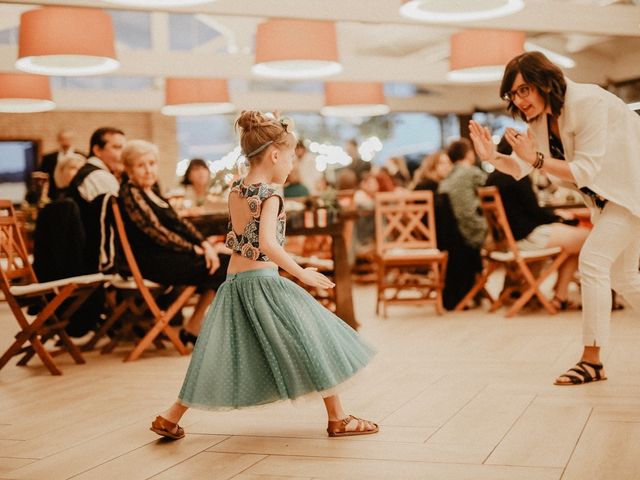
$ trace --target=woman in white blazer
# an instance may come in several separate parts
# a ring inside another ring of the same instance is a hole
[[[580,361],[554,381],[558,385],[574,385],[607,379],[599,356],[600,348],[608,342],[612,302],[611,288],[621,294],[635,308],[640,309],[640,274],[638,269],[640,257],[640,117],[616,96],[595,85],[575,83],[565,78],[560,69],[539,52],[528,52],[512,59],[506,67],[499,94],[508,102],[511,113],[530,124],[526,134],[508,128],[505,136],[515,152],[510,156],[497,154],[489,131],[471,120],[470,133],[479,157],[490,162],[498,169],[519,179],[539,168],[555,182],[579,190],[591,210],[593,228],[582,248],[579,259],[582,293],[584,350]]]

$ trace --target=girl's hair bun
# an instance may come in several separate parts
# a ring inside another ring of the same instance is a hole
[[[267,125],[272,122],[259,111],[252,110],[250,111],[242,111],[236,121],[236,125],[244,131],[248,131],[258,127]]]

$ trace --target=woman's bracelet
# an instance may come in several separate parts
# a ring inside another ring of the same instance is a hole
[[[533,163],[533,168],[537,169],[541,169],[543,167],[545,158],[544,154],[542,152],[536,151],[536,160],[534,164]]]

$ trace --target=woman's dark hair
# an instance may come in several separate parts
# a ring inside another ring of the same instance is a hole
[[[209,167],[205,160],[198,158],[193,158],[190,162],[186,170],[183,178],[181,183],[184,185],[190,185],[191,183],[189,176],[193,168],[201,167],[209,170]]]
[[[447,150],[447,154],[451,161],[455,163],[465,158],[468,152],[473,150],[471,142],[466,138],[462,138],[458,140],[451,143]]]
[[[512,59],[506,66],[500,89],[500,95],[503,99],[513,86],[516,76],[520,73],[525,83],[536,88],[545,102],[545,106],[549,106],[554,117],[560,116],[564,103],[566,88],[566,82],[562,71],[543,54],[536,51],[524,53]],[[526,122],[527,118],[517,107],[510,99],[508,109],[514,118],[519,117]]]

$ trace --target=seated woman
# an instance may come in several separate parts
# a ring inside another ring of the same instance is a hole
[[[439,150],[429,155],[425,156],[415,173],[410,188],[413,190],[430,190],[436,192],[438,188],[439,183],[448,176],[452,169],[453,165],[445,150]]]
[[[502,198],[506,215],[514,237],[520,250],[524,251],[556,247],[561,247],[570,255],[560,268],[554,289],[555,293],[552,303],[557,310],[565,310],[569,307],[568,296],[568,286],[578,267],[578,255],[589,233],[589,229],[582,227],[568,225],[560,222],[567,221],[569,216],[565,214],[561,217],[554,213],[540,207],[529,176],[517,180],[509,175],[496,170],[488,176],[486,186],[497,186]],[[498,152],[507,155],[511,155],[511,147],[503,137],[497,148]]]
[[[53,181],[55,185],[55,196],[50,200],[55,200],[67,197],[68,188],[79,169],[86,163],[86,158],[79,154],[73,153],[69,153],[62,156],[57,163],[53,175]]]
[[[158,173],[158,150],[156,146],[143,140],[133,140],[126,144],[122,153],[122,159],[129,179],[121,185],[120,197],[127,234],[141,271],[144,277],[157,283],[169,285],[196,285],[200,287],[201,295],[192,317],[180,332],[180,337],[183,343],[195,343],[206,309],[211,302],[217,289],[225,279],[230,253],[222,243],[212,244],[189,222],[179,217],[177,213],[158,192],[156,186]]]
[[[212,183],[209,167],[206,161],[200,158],[195,158],[190,161],[181,182],[181,186],[171,191],[167,194],[171,203],[178,211],[181,216],[198,215],[204,213],[214,200],[210,192],[211,183]],[[180,199],[177,203],[173,201],[175,196]]]
[[[295,165],[287,178],[287,182],[284,187],[284,198],[291,198],[308,197],[310,193],[309,189],[301,182],[300,171],[300,165]]]

